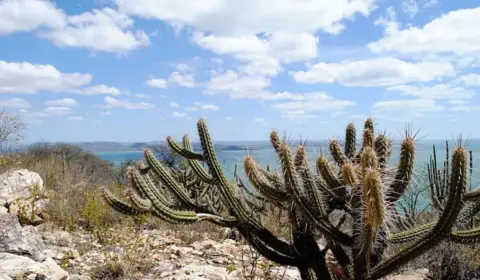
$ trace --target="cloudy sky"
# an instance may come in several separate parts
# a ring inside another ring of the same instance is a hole
[[[206,117],[214,138],[218,140],[267,140],[271,128],[288,131],[294,138],[323,139],[342,136],[345,125],[351,120],[359,124],[369,115],[374,116],[379,128],[386,129],[397,139],[407,122],[421,129],[420,136],[428,138],[451,138],[461,132],[472,137],[479,137],[480,102],[476,93],[480,86],[480,11],[477,0],[241,0],[57,0],[0,0],[0,108],[20,114],[28,125],[27,142],[42,141],[149,141],[163,139],[166,135],[180,136],[186,132],[195,135],[196,122],[200,116]]]

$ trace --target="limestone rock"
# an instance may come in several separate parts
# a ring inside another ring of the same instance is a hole
[[[56,280],[68,280],[68,273],[55,263],[52,259],[48,258],[43,263],[37,262],[27,257],[6,253],[0,253],[0,275],[7,275],[10,277],[15,279],[17,275],[27,275],[36,274],[36,277],[40,277],[43,276],[43,279]]]
[[[0,214],[0,252],[4,252],[21,255],[28,256],[38,261],[42,261],[45,257],[42,252],[45,248],[43,241],[37,236],[25,230],[21,227],[17,217],[7,214]]]
[[[39,174],[29,171],[25,169],[18,169],[20,170],[8,171],[0,175],[0,206],[4,206],[11,203],[17,199],[26,199],[30,198],[31,194],[30,190],[35,186],[37,187],[39,191],[43,191],[43,181]]]

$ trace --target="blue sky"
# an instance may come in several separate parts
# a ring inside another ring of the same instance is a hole
[[[158,141],[169,135],[177,137],[189,132],[196,140],[196,122],[201,115],[205,117],[215,140],[266,140],[271,129],[285,130],[294,137],[323,140],[332,137],[342,137],[345,125],[351,120],[360,125],[367,116],[374,116],[378,128],[389,130],[392,137],[398,138],[406,123],[412,123],[424,138],[449,139],[461,132],[473,138],[480,137],[479,123],[480,107],[477,91],[480,85],[480,9],[476,0],[451,1],[419,0],[388,1],[364,0],[177,0],[173,1],[137,0],[84,0],[80,1],[0,0],[0,107],[17,114],[29,125],[25,142],[46,141]]]

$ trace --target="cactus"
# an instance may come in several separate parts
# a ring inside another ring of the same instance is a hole
[[[188,224],[204,220],[225,227],[236,228],[249,244],[265,257],[281,265],[297,266],[303,279],[338,279],[338,268],[334,272],[326,261],[326,253],[329,249],[336,259],[344,279],[371,280],[387,276],[445,240],[461,243],[470,243],[480,241],[480,228],[458,229],[458,220],[470,218],[479,211],[480,192],[467,192],[467,154],[461,141],[453,152],[450,166],[446,163],[440,193],[435,193],[435,205],[439,214],[437,219],[417,228],[399,218],[396,205],[399,199],[407,189],[414,173],[415,151],[415,138],[408,129],[401,144],[399,163],[391,168],[387,164],[392,153],[392,141],[384,133],[376,134],[373,121],[370,117],[364,124],[362,145],[358,152],[356,148],[356,130],[353,124],[347,125],[344,149],[338,140],[330,140],[329,147],[333,163],[324,155],[317,156],[315,173],[308,164],[307,149],[301,144],[294,151],[274,130],[270,136],[270,141],[279,159],[281,172],[259,166],[251,156],[246,156],[244,162],[245,173],[251,185],[236,175],[232,183],[228,181],[220,165],[204,118],[198,121],[198,130],[202,152],[194,151],[187,134],[183,138],[183,143],[179,144],[169,137],[167,141],[172,150],[186,158],[190,169],[182,171],[166,167],[155,158],[150,150],[145,150],[146,165],[142,163],[127,171],[133,187],[126,192],[127,200],[118,199],[106,189],[102,188],[103,198],[115,209],[125,214],[134,215],[149,213],[169,223]],[[271,205],[288,214],[291,228],[291,237],[289,241],[282,240],[265,227],[255,213],[265,211],[267,205]],[[404,242],[404,249],[391,256],[384,255],[387,245]],[[326,248],[320,248],[315,240],[320,236],[326,239]],[[473,202],[475,207],[463,207],[466,201]],[[334,213],[341,213],[340,221],[334,221]],[[432,188],[436,188],[436,177],[432,175]],[[403,228],[397,225],[403,221]]]

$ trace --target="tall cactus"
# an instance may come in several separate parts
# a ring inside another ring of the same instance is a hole
[[[480,242],[480,228],[459,231],[457,220],[477,214],[479,208],[480,192],[467,192],[467,153],[460,142],[453,152],[451,162],[443,176],[441,196],[437,198],[439,214],[437,219],[418,228],[404,227],[405,231],[398,231],[398,214],[396,204],[408,187],[413,176],[415,157],[415,138],[407,131],[400,147],[400,160],[394,168],[387,165],[392,152],[392,141],[384,134],[376,134],[373,120],[369,117],[364,126],[361,148],[356,152],[356,130],[353,124],[347,125],[344,149],[338,140],[332,140],[328,145],[334,162],[329,162],[326,156],[320,154],[316,161],[316,173],[308,166],[307,151],[301,144],[294,151],[273,131],[270,136],[271,143],[279,159],[281,172],[276,172],[258,165],[251,156],[245,157],[244,166],[251,187],[238,177],[233,182],[228,181],[220,165],[204,118],[198,121],[198,130],[202,152],[194,151],[186,134],[181,145],[169,137],[166,141],[174,151],[186,158],[191,170],[185,174],[159,163],[150,150],[145,150],[146,166],[142,164],[128,170],[133,189],[127,191],[128,201],[121,200],[112,195],[106,188],[101,189],[105,200],[116,210],[131,215],[150,213],[167,222],[187,224],[205,220],[224,227],[236,228],[257,251],[267,258],[282,265],[297,266],[303,279],[337,279],[326,263],[326,251],[331,250],[341,268],[344,279],[367,280],[379,279],[390,274],[446,239],[460,243]],[[290,242],[283,241],[266,228],[253,212],[261,211],[267,203],[287,212],[290,220],[291,234]],[[385,257],[384,252],[391,243],[405,243],[404,249],[392,256]],[[321,250],[315,239],[322,235],[326,240],[326,247]],[[343,213],[340,221],[333,221],[333,211]],[[466,201],[473,201],[474,207],[462,209]],[[206,163],[207,169],[200,162]]]

